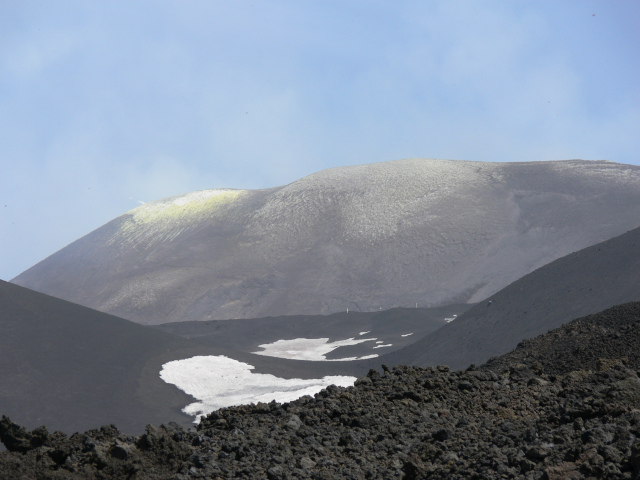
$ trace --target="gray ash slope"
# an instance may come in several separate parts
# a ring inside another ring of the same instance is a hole
[[[497,369],[474,369],[451,371],[446,367],[427,368],[398,366],[380,373],[373,370],[350,388],[331,387],[312,398],[306,397],[287,404],[263,404],[222,409],[206,417],[195,432],[172,425],[148,427],[144,436],[125,436],[112,426],[69,437],[39,429],[28,432],[4,417],[0,423],[0,438],[12,452],[0,452],[0,468],[5,478],[108,478],[167,479],[220,478],[275,479],[298,478],[327,479],[347,478],[462,479],[631,479],[640,477],[640,381],[637,362],[614,357],[604,328],[632,329],[618,339],[630,351],[637,344],[639,304],[620,306],[589,318],[592,327],[585,338],[591,349],[588,358],[603,356],[599,369],[565,371],[566,363],[546,365],[556,374],[548,374],[537,365],[532,370],[525,365],[504,363]],[[560,329],[551,349],[562,352],[571,348],[584,329]]]
[[[640,167],[603,161],[568,161],[504,163],[414,159],[324,170],[282,187],[265,190],[226,190],[197,192],[148,203],[121,216],[75,242],[13,279],[17,284],[143,324],[158,324],[178,321],[247,318],[300,314],[328,314],[340,311],[370,311],[395,307],[432,306],[480,301],[533,270],[561,256],[615,236],[637,226],[640,215]]]
[[[577,318],[601,311],[614,305],[640,300],[640,227],[622,235],[565,256],[519,279],[486,300],[472,307],[454,321],[405,348],[381,357],[379,361],[389,364],[427,365],[446,364],[454,368],[465,368],[471,363],[480,364],[485,362],[491,357],[503,354],[514,348],[523,339],[532,338]]]

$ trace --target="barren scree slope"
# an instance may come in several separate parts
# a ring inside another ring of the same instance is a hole
[[[481,301],[527,273],[562,256],[637,227],[640,217],[640,167],[601,161],[570,161],[503,163],[416,159],[324,170],[282,187],[263,190],[206,190],[152,202],[124,214],[63,249],[13,279],[17,284],[144,324],[158,324],[178,321],[246,318],[298,314],[327,314],[340,311],[369,311],[395,307],[430,306]]]
[[[525,276],[463,313],[454,321],[431,333],[402,349],[376,359],[389,365],[401,364],[424,365],[445,364],[453,368],[466,368],[470,363],[481,364],[493,356],[501,355],[516,347],[521,340],[535,337],[572,320],[624,303],[640,300],[640,227],[624,234],[563,257]]]

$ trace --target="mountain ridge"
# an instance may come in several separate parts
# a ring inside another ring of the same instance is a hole
[[[561,256],[635,228],[640,217],[640,167],[603,161],[568,161],[504,163],[412,159],[349,167],[338,167],[313,174],[284,186],[261,190],[213,190],[182,195],[144,205],[117,218],[66,247],[13,279],[14,283],[145,324],[303,314],[328,314],[348,309],[364,311],[413,306],[433,306],[482,300],[521,276]]]

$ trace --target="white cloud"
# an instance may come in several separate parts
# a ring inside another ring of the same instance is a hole
[[[31,39],[27,42],[21,42],[5,45],[5,49],[0,57],[3,59],[2,64],[4,68],[9,74],[23,81],[27,80],[36,75],[41,74],[48,68],[53,66],[73,51],[75,45],[72,37],[64,32],[58,31],[53,31],[46,34],[41,34]]]

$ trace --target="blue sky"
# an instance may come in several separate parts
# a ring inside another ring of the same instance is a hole
[[[640,164],[640,1],[570,1],[413,1],[141,0],[77,1],[5,0],[0,5],[0,279],[7,280],[85,234],[143,202],[205,188],[263,188],[285,184],[324,168],[416,157],[493,161],[527,161],[580,158]]]

